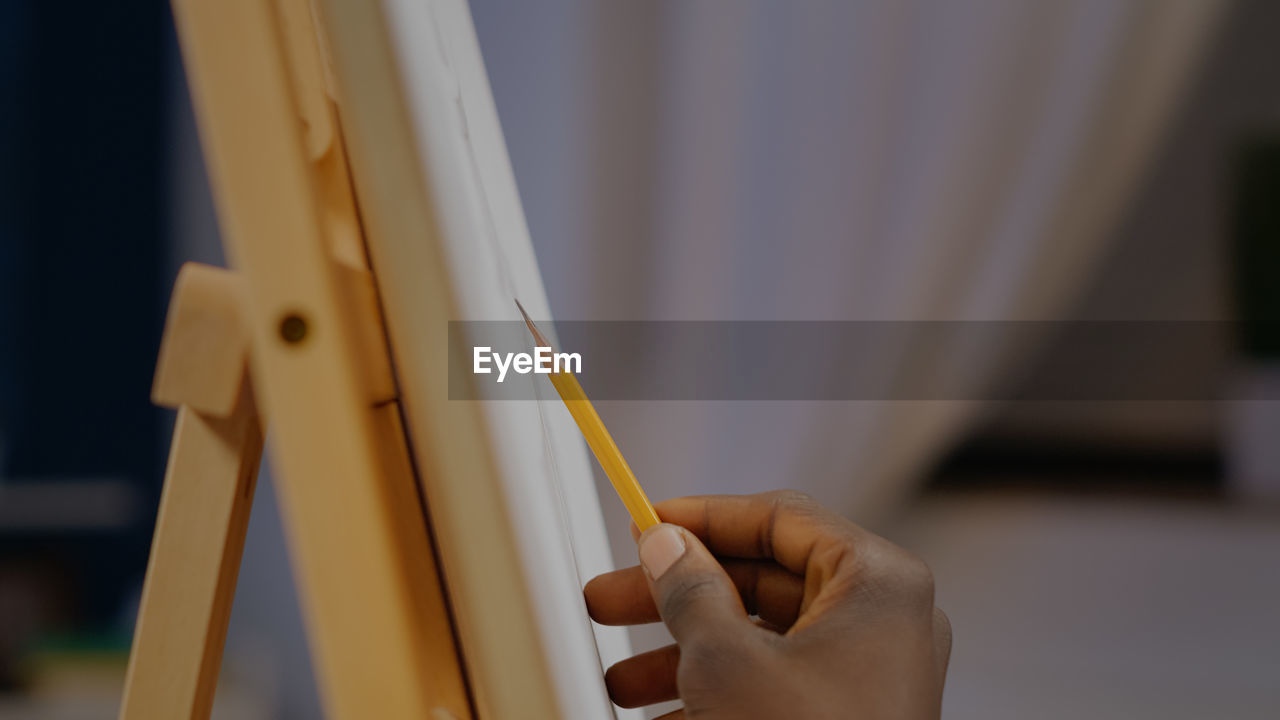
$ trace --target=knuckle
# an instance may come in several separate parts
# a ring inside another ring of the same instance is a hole
[[[874,552],[863,568],[864,579],[871,585],[875,595],[895,604],[932,609],[935,590],[934,576],[927,563],[912,553],[892,545]]]
[[[789,509],[809,509],[818,505],[817,501],[809,494],[798,490],[788,489],[782,489],[765,493],[765,497],[774,505]]]
[[[783,489],[760,494],[756,496],[767,505],[769,515],[761,527],[757,543],[757,552],[763,557],[772,557],[775,530],[784,522],[805,527],[818,533],[826,543],[834,542],[839,543],[850,549],[863,533],[857,526],[846,518],[832,512],[807,493],[790,489]]]
[[[946,613],[936,606],[933,610],[935,643],[944,656],[948,656],[952,647],[953,637],[952,625]]]
[[[908,591],[915,595],[926,598],[932,603],[935,590],[935,580],[931,569],[925,561],[914,554],[906,553],[901,571],[903,575],[903,581]]]
[[[810,495],[801,491],[786,489],[766,493],[773,515],[772,521],[776,521],[777,517],[783,516],[800,521],[812,527],[820,529],[824,535],[841,539],[851,544],[859,532],[859,528],[846,518],[831,511]]]

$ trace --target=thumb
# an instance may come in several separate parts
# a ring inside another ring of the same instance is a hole
[[[648,529],[639,539],[639,556],[647,576],[656,607],[677,643],[682,646],[714,639],[740,636],[752,627],[735,586],[724,570],[696,536],[681,527],[663,523]]]

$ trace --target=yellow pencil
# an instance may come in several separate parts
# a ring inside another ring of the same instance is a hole
[[[601,419],[572,373],[567,371],[550,373],[549,378],[583,434],[591,450],[602,466],[623,503],[641,532],[661,522],[638,482],[634,474]],[[517,299],[516,304],[536,342],[537,346],[551,348],[550,344],[537,328]]]

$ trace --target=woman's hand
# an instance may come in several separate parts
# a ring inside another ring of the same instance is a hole
[[[587,584],[584,595],[592,618],[613,626],[665,621],[677,643],[619,662],[605,673],[610,695],[619,706],[634,707],[680,698],[685,708],[663,717],[736,720],[763,718],[937,718],[951,644],[948,618],[934,606],[933,581],[927,565],[910,553],[828,511],[801,493],[783,491],[749,496],[709,496],[674,499],[656,506],[664,522],[639,537],[640,566],[603,574]]]

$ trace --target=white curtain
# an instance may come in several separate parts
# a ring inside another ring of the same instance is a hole
[[[553,3],[534,10],[479,0],[472,4],[554,312],[568,319],[1028,320],[1060,318],[1105,245],[1113,221],[1142,172],[1221,12],[1215,0],[1130,0],[911,2],[779,2]],[[701,492],[745,492],[785,486],[806,490],[867,522],[894,504],[982,407],[959,401],[603,403],[602,410],[653,497]],[[1016,362],[1020,350],[996,339],[958,339],[924,358],[904,348],[879,348],[875,360],[897,378],[944,376],[950,387],[974,387]]]
[[[1100,253],[1113,218],[1141,173],[1217,19],[1221,0],[998,0],[867,2],[508,0],[470,0],[553,311],[565,319],[1037,319],[1058,317]],[[700,492],[741,492],[786,486],[808,490],[862,521],[871,520],[911,488],[921,472],[981,408],[965,402],[602,403],[600,408],[652,497]],[[261,483],[251,525],[227,652],[228,662],[258,669],[250,685],[277,697],[280,717],[316,717],[316,699],[296,605],[289,589],[279,520],[268,481]],[[174,232],[178,258],[217,262],[216,232],[184,89],[175,74]],[[876,356],[888,371],[947,376],[955,384],[978,383],[1017,359],[1016,347],[959,344],[922,358],[903,348]],[[619,563],[635,563],[624,510],[601,489]]]

